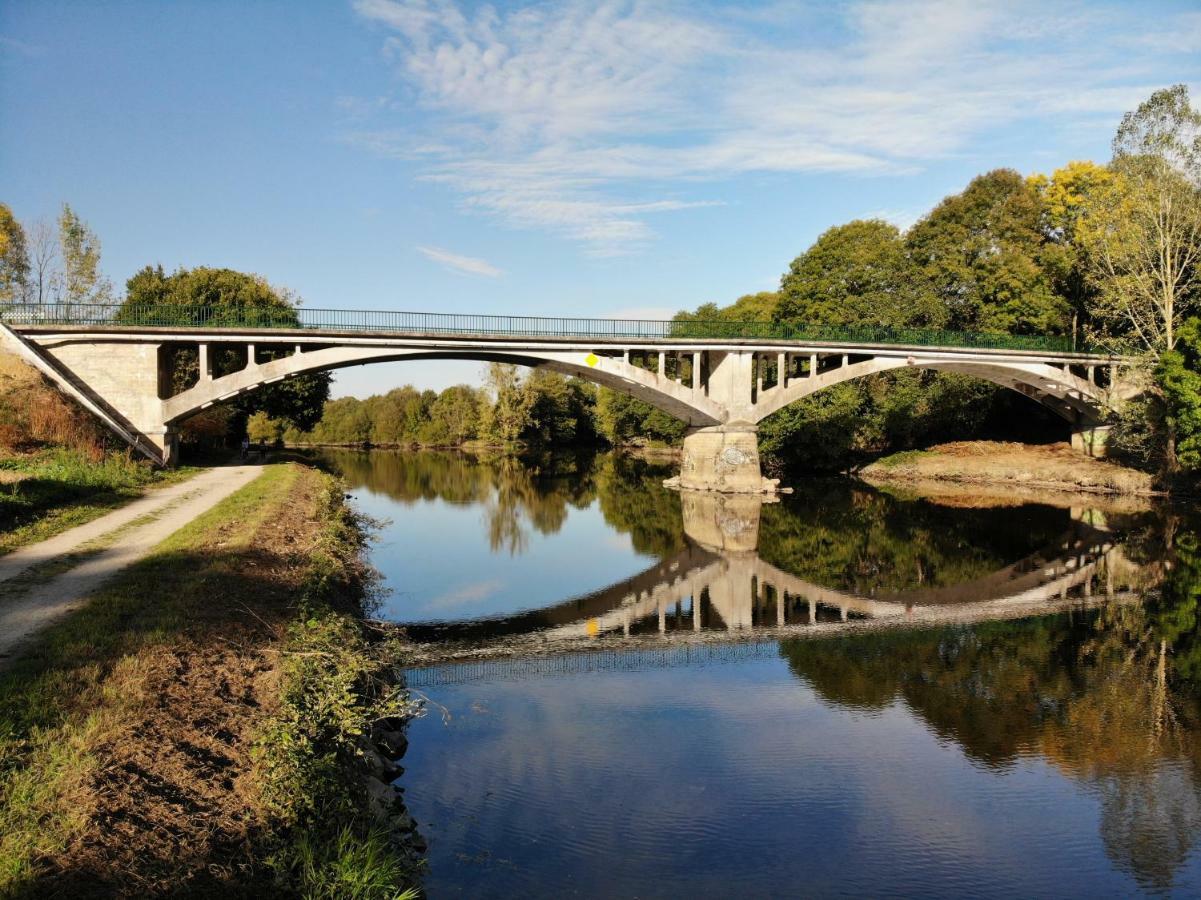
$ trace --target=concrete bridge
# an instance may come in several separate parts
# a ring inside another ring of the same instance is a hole
[[[165,466],[176,460],[179,424],[202,409],[296,375],[384,361],[446,359],[494,361],[544,367],[627,393],[688,423],[680,481],[684,488],[733,492],[771,491],[775,485],[761,477],[757,441],[758,423],[784,407],[825,388],[871,374],[910,368],[969,374],[1012,389],[1054,410],[1071,425],[1074,445],[1091,453],[1101,449],[1108,414],[1136,391],[1130,372],[1133,360],[1063,348],[1063,339],[906,330],[809,328],[770,323],[698,322],[530,318],[326,310],[226,310],[202,307],[42,307],[17,305],[0,308],[0,342],[29,360],[146,456]],[[180,371],[190,374],[181,386]]]

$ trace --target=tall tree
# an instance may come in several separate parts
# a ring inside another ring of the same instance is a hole
[[[100,241],[93,231],[81,220],[68,204],[64,204],[58,220],[63,284],[62,300],[68,303],[108,303],[112,297],[111,284],[100,270]]]
[[[30,261],[30,273],[27,285],[27,302],[38,304],[56,303],[61,296],[62,284],[61,252],[57,229],[53,223],[45,219],[39,219],[29,227],[28,238]]]
[[[1170,422],[1176,441],[1175,449],[1177,461],[1182,468],[1196,472],[1201,470],[1201,319],[1193,318],[1184,323],[1178,331],[1175,349],[1166,351],[1160,357],[1156,372],[1156,380],[1162,389]]]
[[[146,266],[127,281],[126,298],[117,313],[117,321],[144,321],[148,314],[161,321],[177,321],[182,324],[205,317],[208,324],[239,320],[246,310],[258,310],[280,323],[296,323],[295,298],[287,290],[274,288],[262,276],[217,268],[180,269],[170,275],[165,274],[161,266]],[[329,396],[330,377],[328,373],[311,373],[266,386],[229,404],[245,418],[261,410],[274,419],[284,419],[302,429],[309,429],[320,419],[323,405]],[[197,358],[194,349],[177,353],[174,370],[176,391],[188,387],[197,377]],[[236,347],[215,349],[211,359],[215,375],[239,370],[247,362],[244,351]]]
[[[519,440],[532,421],[531,412],[536,396],[533,392],[524,390],[515,366],[495,362],[489,364],[487,371],[487,385],[496,397],[485,423],[488,432],[495,438],[505,443],[513,443]]]
[[[1078,234],[1079,223],[1100,191],[1112,182],[1113,175],[1107,167],[1088,161],[1074,161],[1056,171],[1049,177],[1040,174],[1031,176],[1030,183],[1039,194],[1042,201],[1043,231],[1046,242],[1040,259],[1053,280],[1054,289],[1070,304],[1072,320],[1071,331],[1074,342],[1080,342],[1091,327],[1091,316],[1097,293],[1096,285],[1088,278],[1086,255]]]
[[[30,266],[25,234],[24,230],[7,205],[0,203],[0,303],[15,303],[25,298]]]
[[[906,241],[911,259],[947,314],[947,326],[960,330],[1030,334],[1063,334],[1071,327],[1068,303],[1054,291],[1051,278],[1040,262],[1043,243],[1041,200],[1036,189],[1014,170],[1000,169],[975,178],[962,193],[947,198],[908,232]]]
[[[811,247],[793,261],[782,279],[774,317],[778,321],[839,325],[942,325],[946,313],[934,303],[932,295],[918,291],[899,229],[887,221],[857,220],[828,229]]]
[[[1114,350],[1147,352],[1153,357],[1175,347],[1177,327],[1201,302],[1201,146],[1198,136],[1201,114],[1190,106],[1185,85],[1158,92],[1124,118],[1113,143],[1113,179],[1103,186],[1078,224],[1078,234],[1089,261],[1088,275],[1097,289],[1095,339]]]

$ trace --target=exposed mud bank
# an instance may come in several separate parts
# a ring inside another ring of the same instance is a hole
[[[875,485],[908,485],[921,488],[924,493],[938,483],[985,486],[995,494],[997,488],[1016,494],[1025,492],[1031,501],[1066,493],[1081,493],[1146,497],[1161,495],[1149,474],[1083,455],[1066,444],[1035,445],[979,441],[942,444],[925,450],[897,453],[874,462],[857,473],[860,478]]]

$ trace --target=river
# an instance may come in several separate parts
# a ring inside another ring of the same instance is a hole
[[[428,699],[426,715],[412,723],[400,787],[429,847],[428,896],[612,897],[881,895],[955,896],[1201,894],[1201,643],[1198,639],[1201,551],[1196,525],[1176,511],[1082,499],[1061,505],[992,501],[978,496],[916,497],[847,480],[808,483],[778,503],[673,493],[660,485],[670,469],[615,454],[517,459],[434,452],[328,451],[324,455],[345,477],[359,509],[382,522],[372,556],[387,589],[378,615],[405,624],[424,654],[408,683]]]

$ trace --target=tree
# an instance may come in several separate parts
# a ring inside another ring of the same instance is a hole
[[[273,445],[282,441],[287,425],[283,420],[270,418],[266,413],[259,411],[248,417],[246,430],[248,438],[253,442],[263,444]]]
[[[39,219],[33,223],[28,232],[31,269],[26,288],[26,302],[37,304],[49,304],[58,302],[62,287],[61,254],[57,230],[52,223],[44,219]]]
[[[1177,328],[1201,300],[1201,155],[1197,135],[1201,114],[1189,105],[1187,88],[1182,85],[1157,93],[1123,119],[1113,143],[1112,180],[1105,184],[1079,222],[1078,233],[1089,262],[1088,274],[1097,290],[1094,337],[1102,345],[1121,351],[1143,351],[1154,357],[1175,347]]]
[[[917,292],[914,277],[899,230],[890,223],[875,219],[855,221],[829,229],[806,251],[794,260],[782,278],[774,319],[809,324],[854,325],[864,324],[885,325],[942,324],[946,314],[933,303],[931,294]]]
[[[531,423],[531,411],[535,397],[533,393],[522,389],[521,381],[515,366],[501,363],[490,363],[487,370],[487,383],[496,398],[485,423],[487,432],[494,438],[504,443],[516,443]]]
[[[1078,343],[1091,327],[1091,313],[1096,300],[1097,288],[1089,279],[1085,254],[1077,233],[1080,222],[1099,192],[1111,183],[1113,176],[1108,168],[1088,161],[1075,161],[1057,170],[1049,177],[1040,174],[1032,176],[1029,181],[1042,200],[1042,228],[1045,240],[1041,261],[1051,277],[1055,291],[1069,303],[1072,317],[1071,333],[1074,343]]]
[[[62,264],[62,300],[74,304],[105,303],[112,300],[112,285],[99,269],[100,257],[100,240],[68,205],[64,204],[58,220],[60,249]]]
[[[126,298],[116,314],[116,321],[140,322],[152,317],[157,321],[171,321],[180,324],[210,325],[241,322],[247,310],[259,310],[274,323],[296,323],[295,298],[290,292],[273,287],[262,276],[221,268],[198,267],[190,270],[181,268],[168,276],[160,266],[146,266],[127,281]],[[272,418],[284,419],[302,429],[312,428],[321,417],[323,405],[329,397],[329,373],[312,373],[268,385],[231,402],[230,406],[245,418],[260,410]],[[174,387],[177,392],[194,384],[198,374],[198,358],[195,350],[185,349],[176,354],[173,370]],[[244,348],[215,346],[210,357],[214,375],[219,376],[239,370],[247,364]]]
[[[1023,334],[1064,334],[1070,327],[1070,310],[1067,302],[1053,290],[1052,280],[1040,262],[1044,242],[1041,203],[1038,191],[1014,170],[1000,169],[975,178],[962,193],[947,198],[909,231],[905,238],[910,258],[939,305],[946,310],[946,325],[961,330]]]
[[[438,444],[459,444],[477,437],[483,415],[483,406],[486,401],[479,391],[466,385],[457,385],[445,389],[429,407],[429,420],[422,428],[421,435],[423,442]]]
[[[1170,424],[1175,434],[1177,460],[1182,468],[1201,472],[1201,319],[1191,318],[1178,330],[1175,349],[1166,351],[1160,357],[1156,372],[1156,379],[1163,393]]]
[[[25,298],[30,266],[25,234],[24,230],[7,205],[0,203],[0,303],[15,303]]]
[[[1124,114],[1112,144],[1115,160],[1132,157],[1154,157],[1164,160],[1198,186],[1201,178],[1201,112],[1191,106],[1188,87],[1181,83],[1170,88],[1157,91],[1135,110]]]
[[[755,322],[767,322],[772,320],[780,295],[773,291],[763,291],[758,293],[742,295],[730,306],[720,308],[712,302],[700,306],[695,312],[681,311],[672,318],[676,321],[709,321],[718,319],[734,321]]]

